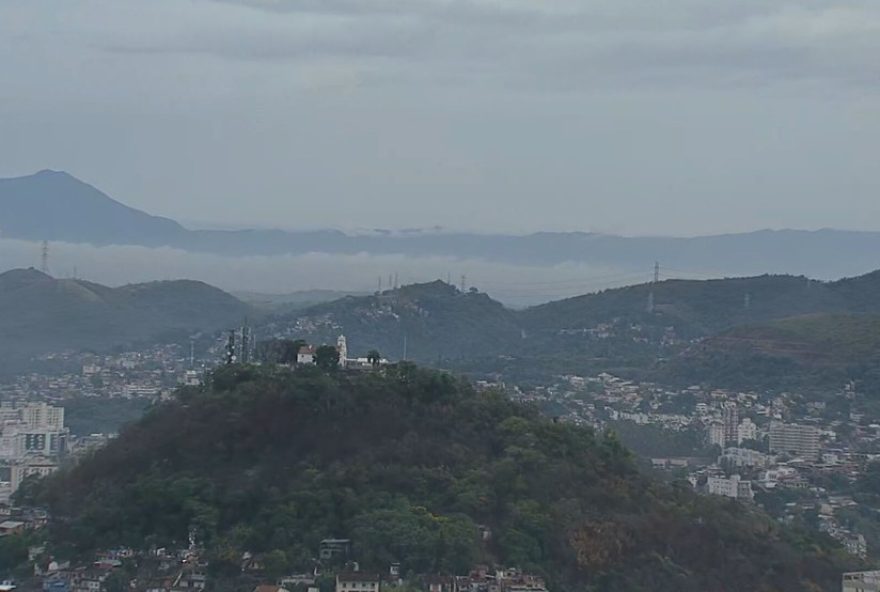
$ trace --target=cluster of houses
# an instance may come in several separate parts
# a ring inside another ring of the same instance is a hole
[[[700,493],[723,496],[750,503],[758,502],[780,521],[787,522],[803,519],[838,540],[851,555],[877,557],[876,538],[852,528],[849,516],[860,509],[858,498],[854,500],[849,490],[874,463],[880,462],[880,422],[872,406],[864,405],[851,384],[821,400],[799,393],[744,391],[693,386],[682,388],[624,379],[604,372],[595,376],[560,376],[545,385],[521,388],[498,381],[484,386],[503,389],[514,399],[534,403],[559,415],[559,420],[600,429],[616,428],[625,422],[628,433],[643,433],[668,445],[664,453],[645,452],[645,462],[660,470],[676,472]],[[682,442],[693,442],[687,450]]]
[[[409,584],[425,592],[548,592],[543,577],[525,573],[519,569],[513,568],[492,570],[487,565],[476,565],[467,575],[422,575]],[[400,577],[400,564],[392,564],[386,577],[378,573],[349,569],[337,574],[335,580],[335,592],[381,592],[390,588],[402,587],[405,581]],[[286,586],[293,583],[302,584],[302,580],[293,580],[287,579],[280,582],[278,586],[260,586],[253,592],[290,592]],[[308,586],[309,592],[319,592],[313,581]]]
[[[161,548],[144,551],[122,548],[100,551],[90,561],[74,563],[54,559],[44,546],[30,547],[28,558],[34,569],[35,582],[45,592],[102,592],[120,585],[133,592],[199,592],[211,588],[207,562],[195,542],[191,539],[190,546],[176,550]],[[357,562],[352,560],[353,545],[351,539],[326,539],[321,541],[314,569],[307,573],[288,575],[257,586],[253,592],[289,592],[296,591],[318,592],[326,587],[330,576],[335,580],[335,592],[385,592],[391,589],[416,589],[425,592],[547,592],[544,579],[515,568],[493,569],[486,565],[476,565],[465,575],[428,574],[403,578],[400,563],[392,563],[384,574],[362,570]],[[260,556],[246,552],[241,555],[241,573],[244,581],[258,582],[265,577],[265,566]],[[4,524],[0,524],[0,536],[24,532],[20,522],[15,522],[13,531],[3,531]]]

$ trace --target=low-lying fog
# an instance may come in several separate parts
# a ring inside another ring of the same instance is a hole
[[[398,255],[332,255],[320,253],[284,256],[227,258],[208,254],[196,254],[168,248],[155,249],[131,246],[94,247],[86,245],[53,242],[49,246],[49,273],[56,277],[74,277],[113,286],[129,283],[183,278],[201,280],[231,292],[278,294],[317,289],[351,292],[371,292],[377,290],[381,276],[383,289],[387,289],[396,274],[399,285],[443,279],[460,286],[464,275],[467,288],[475,287],[510,306],[524,306],[612,287],[650,281],[653,271],[591,266],[580,263],[567,263],[550,266],[528,266],[441,257],[416,258]],[[22,267],[41,268],[42,245],[38,242],[0,239],[0,271]]]

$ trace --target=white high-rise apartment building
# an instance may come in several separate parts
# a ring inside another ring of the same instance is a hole
[[[733,402],[727,402],[723,404],[722,413],[722,419],[724,431],[724,445],[735,445],[739,443],[738,438],[738,428],[739,420],[737,403]]]
[[[738,444],[740,444],[746,440],[755,440],[757,437],[757,427],[752,420],[748,418],[744,418],[740,423],[737,429],[737,434]]]
[[[713,422],[708,427],[708,441],[711,446],[715,446],[716,445],[722,448],[725,448],[724,425],[718,422]]]
[[[29,405],[21,409],[21,418],[27,424],[28,428],[35,429],[42,429],[60,431],[64,429],[64,407],[59,407],[51,406],[45,403]]]
[[[16,491],[23,480],[32,475],[44,476],[58,469],[58,458],[65,452],[65,441],[68,431],[64,426],[64,409],[43,403],[21,405],[5,402],[0,405],[0,501],[5,502]]]

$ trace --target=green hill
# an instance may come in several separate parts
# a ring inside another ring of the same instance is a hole
[[[794,276],[766,276],[697,281],[670,280],[615,289],[554,302],[519,311],[511,310],[484,294],[473,291],[464,293],[443,282],[413,285],[371,296],[351,297],[274,318],[272,324],[261,332],[320,342],[333,342],[340,333],[346,334],[353,352],[362,355],[374,347],[391,358],[403,358],[405,340],[408,359],[479,373],[500,371],[519,379],[548,374],[579,373],[607,370],[641,373],[651,370],[659,359],[676,359],[692,340],[713,337],[739,326],[751,326],[809,314],[880,313],[880,271],[860,277],[832,282],[822,282]]]
[[[178,401],[159,407],[85,462],[30,488],[27,499],[48,505],[52,515],[51,546],[61,556],[122,544],[144,547],[185,544],[191,529],[206,547],[213,576],[232,580],[239,572],[240,553],[270,554],[283,570],[308,570],[320,540],[330,536],[351,538],[362,569],[385,571],[391,561],[400,561],[404,575],[465,572],[474,563],[515,566],[546,576],[553,590],[685,592],[735,590],[777,591],[832,590],[839,584],[842,554],[830,542],[784,528],[756,510],[725,500],[695,497],[688,486],[656,483],[639,474],[629,453],[612,437],[541,418],[533,409],[512,404],[495,393],[477,393],[449,375],[421,370],[406,364],[379,373],[325,375],[311,368],[297,371],[229,367],[216,374],[209,391],[183,390]]]
[[[761,322],[812,313],[880,312],[880,273],[876,272],[865,276],[834,282],[823,282],[787,275],[776,275],[708,280],[668,280],[653,284],[643,284],[591,294],[534,307],[521,313],[523,324],[535,331],[555,331],[586,326],[618,317],[630,318],[644,323],[675,325],[681,334],[694,337],[703,337],[741,324]],[[649,296],[653,292],[653,313],[648,312]]]
[[[667,380],[691,383],[711,380],[717,384],[735,387],[810,388],[840,387],[847,382],[853,381],[868,395],[880,395],[880,314],[811,314],[758,324],[740,326],[711,337],[691,348],[659,372]]]
[[[276,317],[268,332],[287,331],[291,337],[333,344],[340,333],[345,333],[355,352],[362,355],[374,347],[393,359],[403,359],[405,342],[407,359],[433,363],[441,359],[447,360],[517,351],[522,341],[522,333],[514,313],[481,292],[461,292],[445,282],[437,282],[410,285],[376,295],[346,298],[312,307],[292,315]]]
[[[239,323],[249,310],[246,305],[223,291],[200,282],[186,280],[154,282],[112,288],[83,280],[57,279],[33,269],[16,269],[0,275],[0,353],[7,361],[6,370],[34,355],[68,349],[86,349],[106,350],[116,346],[151,340],[177,332],[218,329]]]
[[[716,346],[730,345],[734,347],[740,344],[770,356],[787,357],[803,364],[830,366],[849,366],[869,360],[880,353],[880,315],[848,315],[818,314],[789,318],[763,325],[739,327],[711,339],[710,343]]]

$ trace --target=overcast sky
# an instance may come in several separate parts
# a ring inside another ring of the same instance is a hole
[[[25,174],[46,168],[66,170],[129,204],[156,214],[217,225],[344,228],[434,226],[483,231],[588,230],[629,234],[702,234],[772,227],[880,229],[880,0],[671,0],[0,0],[0,177]]]

